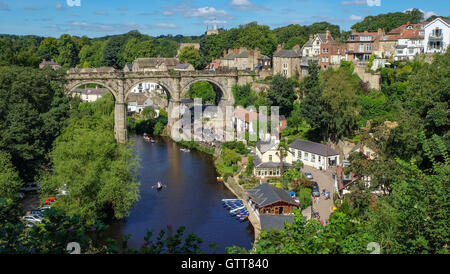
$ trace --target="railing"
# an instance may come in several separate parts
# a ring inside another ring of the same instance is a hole
[[[442,34],[438,35],[437,35],[430,33],[429,36],[429,40],[443,40],[443,36]]]

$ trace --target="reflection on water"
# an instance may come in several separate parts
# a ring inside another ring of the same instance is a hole
[[[217,175],[214,168],[212,157],[197,151],[187,153],[180,151],[180,147],[168,139],[160,140],[155,144],[144,141],[142,137],[136,135],[135,139],[136,151],[141,159],[140,180],[140,199],[131,210],[129,217],[119,223],[112,224],[108,234],[120,240],[122,234],[131,234],[129,241],[129,247],[139,248],[142,244],[147,229],[153,229],[156,233],[170,225],[175,229],[181,226],[186,226],[186,234],[193,232],[203,240],[202,250],[209,252],[209,244],[213,242],[219,246],[217,253],[223,253],[226,247],[234,245],[250,249],[253,241],[253,227],[247,222],[241,223],[229,214],[220,201],[224,198],[235,198],[233,194],[221,183],[216,182]],[[151,187],[159,181],[168,186],[159,191]]]

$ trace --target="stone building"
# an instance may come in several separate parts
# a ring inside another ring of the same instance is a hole
[[[42,69],[47,66],[49,66],[51,69],[56,70],[61,69],[61,66],[56,62],[52,59],[50,61],[43,59],[41,63],[39,64],[39,68]]]
[[[273,75],[279,74],[283,75],[288,78],[293,77],[297,75],[300,77],[302,72],[301,67],[301,50],[298,45],[294,46],[292,50],[287,50],[283,49],[282,45],[278,45],[277,50],[273,55]]]
[[[380,37],[379,44],[379,51],[381,52],[381,56],[378,56],[385,59],[391,59],[395,56],[395,51],[400,35],[396,34],[387,34],[389,35],[384,35]]]
[[[94,102],[100,98],[105,94],[109,91],[108,90],[104,88],[97,88],[99,87],[93,88],[89,88],[85,87],[84,89],[76,89],[72,91],[72,95],[80,97],[80,99],[86,102]]]
[[[380,49],[379,42],[381,37],[385,35],[383,30],[380,27],[377,32],[356,32],[355,28],[352,31],[349,38],[346,43],[347,43],[346,59],[350,61],[354,60],[362,62],[367,62],[372,54],[376,54],[378,56],[382,56]]]
[[[176,67],[179,63],[177,58],[138,58],[133,62],[132,66],[132,70],[136,72],[157,71],[166,71],[171,70],[176,68]]]
[[[241,47],[240,49],[229,49],[228,51],[224,50],[223,56],[220,60],[220,67],[227,68],[234,68],[238,70],[253,70],[258,66],[259,60],[262,55],[258,47],[253,50],[249,50],[245,47]]]
[[[332,38],[330,31],[326,31],[325,37],[318,39],[321,41],[320,46],[320,54],[319,63],[322,69],[326,70],[330,67],[335,67],[339,66],[341,62],[345,57],[346,45],[339,43]],[[321,35],[317,36],[320,37]]]

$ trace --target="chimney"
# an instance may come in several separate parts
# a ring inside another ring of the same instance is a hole
[[[384,34],[384,30],[382,28],[378,28],[378,36],[383,36]]]
[[[313,39],[313,34],[310,34],[309,37],[309,39]]]
[[[234,49],[234,54],[235,54],[239,53],[239,49]]]
[[[228,54],[229,54],[233,53],[233,49],[231,48],[228,49]]]
[[[328,29],[326,32],[326,38],[329,39],[330,39],[331,35],[330,31]]]
[[[244,46],[243,46],[241,47],[240,47],[239,51],[240,53],[245,51],[248,49]]]
[[[224,58],[227,54],[227,50],[225,49],[224,49],[223,54]]]
[[[254,56],[254,51],[252,50],[249,52],[250,56]]]
[[[281,49],[283,48],[281,44],[278,44],[277,49],[277,51],[283,50]]]

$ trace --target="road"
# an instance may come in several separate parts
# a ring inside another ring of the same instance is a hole
[[[330,199],[325,200],[325,196],[321,195],[318,201],[316,202],[313,201],[313,206],[312,204],[314,210],[319,212],[320,219],[325,221],[325,220],[329,219],[330,213],[331,215],[331,210],[334,206],[333,202],[334,188],[334,179],[332,170],[322,171],[305,165],[302,169],[302,172],[310,172],[313,176],[313,181],[317,182],[321,193],[322,193],[323,188],[330,192]]]

